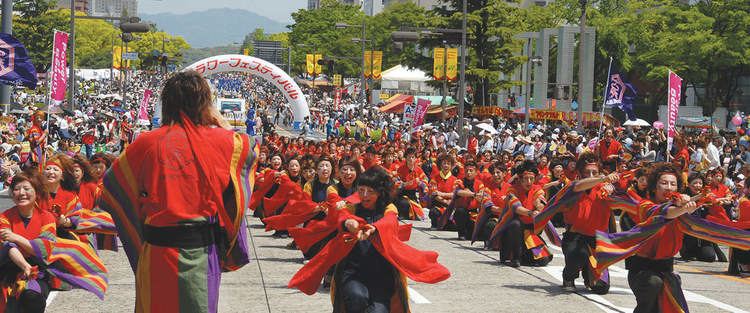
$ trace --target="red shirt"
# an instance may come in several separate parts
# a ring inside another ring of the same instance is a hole
[[[83,208],[89,210],[93,209],[96,205],[96,201],[98,190],[98,184],[93,182],[82,182],[80,185],[78,195]]]
[[[419,182],[427,183],[427,178],[420,167],[415,165],[413,170],[409,170],[408,166],[405,164],[398,168],[397,175],[402,182],[408,182],[414,180],[414,183],[402,185],[403,190],[417,190],[419,186]]]
[[[595,236],[597,230],[607,232],[608,230],[609,220],[611,212],[606,201],[606,197],[602,197],[602,190],[603,184],[599,184],[582,195],[577,203],[577,207],[568,211],[563,214],[565,223],[571,225],[570,231],[589,236]]]
[[[665,226],[656,234],[650,239],[638,250],[637,255],[643,257],[653,259],[666,259],[674,257],[681,248],[684,235],[678,228],[678,222],[671,222]],[[639,205],[641,220],[645,220],[649,215],[649,211],[655,204],[648,200],[642,200]]]
[[[48,211],[40,209],[35,209],[30,220],[28,225],[25,225],[21,218],[17,207],[13,207],[0,214],[0,229],[7,228],[11,229],[15,233],[29,240],[37,238],[44,231],[48,231],[54,234],[56,233],[55,223],[55,217]]]
[[[614,155],[619,155],[622,149],[622,145],[618,142],[614,140],[610,140],[607,144],[607,140],[604,140],[599,143],[599,147],[598,147],[600,159],[602,161],[607,161],[609,156]]]
[[[515,184],[509,188],[508,192],[516,196],[525,209],[534,210],[534,202],[540,198],[544,199],[544,191],[540,185],[534,184],[528,191],[524,191],[519,185]],[[519,219],[525,224],[533,224],[533,218],[528,216],[519,216]]]
[[[444,176],[439,172],[432,175],[430,182],[431,187],[432,191],[437,191],[445,193],[453,192],[457,187],[457,186],[460,181],[454,176],[449,172]]]

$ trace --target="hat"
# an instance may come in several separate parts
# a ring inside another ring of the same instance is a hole
[[[573,130],[575,131],[570,131],[568,134],[568,136],[573,138],[577,139],[581,137],[577,132],[577,131]]]
[[[10,152],[13,146],[7,143],[4,143],[0,145],[0,149],[1,149],[6,153]]]

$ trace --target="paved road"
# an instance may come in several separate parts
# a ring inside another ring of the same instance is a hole
[[[522,267],[517,269],[498,265],[498,252],[485,251],[464,241],[455,241],[455,233],[426,230],[429,224],[416,221],[410,244],[418,248],[436,250],[441,254],[439,260],[451,270],[453,276],[443,283],[432,285],[410,282],[411,307],[413,312],[542,312],[631,312],[636,303],[626,283],[625,273],[620,264],[612,269],[613,287],[608,295],[600,296],[587,293],[580,288],[578,293],[563,293],[560,288],[563,259],[560,251],[556,248],[554,260],[545,268]],[[263,230],[258,220],[249,217],[251,221],[248,231],[252,235],[255,251],[251,251],[254,261],[236,272],[225,274],[221,285],[220,312],[269,312],[304,312],[331,312],[329,295],[324,291],[310,297],[286,287],[286,283],[301,266],[301,253],[284,247],[290,240],[273,238]],[[676,268],[681,273],[690,307],[693,312],[750,312],[750,278],[735,278],[722,275],[727,263],[678,262]],[[123,252],[116,253],[105,251],[100,254],[110,270],[110,288],[103,302],[82,291],[57,292],[50,300],[49,312],[131,312],[134,301],[134,279]]]

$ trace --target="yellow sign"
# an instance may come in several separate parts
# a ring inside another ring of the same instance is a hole
[[[390,96],[388,93],[381,93],[379,97],[379,99],[384,100],[386,100],[391,97]]]
[[[313,74],[315,70],[315,56],[312,54],[307,54],[306,57],[306,71],[308,75],[313,75]]]
[[[315,74],[321,74],[322,72],[322,65],[321,65],[317,62],[323,59],[323,56],[320,54],[316,54],[315,57],[314,68],[315,66]]]
[[[375,79],[381,79],[382,69],[383,51],[373,51],[372,54],[372,77]]]
[[[434,60],[433,67],[433,77],[437,80],[442,80],[445,75],[444,69],[445,63],[445,48],[435,48],[433,55]]]
[[[244,55],[248,56],[249,54],[249,50],[248,48],[244,48],[243,51],[243,55]]]
[[[450,82],[456,80],[458,71],[458,48],[447,48],[447,57],[446,76]]]
[[[122,48],[119,46],[114,46],[113,48],[112,61],[112,67],[116,69],[120,69],[122,66]]]
[[[333,77],[333,82],[334,86],[340,87],[342,82],[342,76],[339,74],[334,74]]]
[[[372,72],[372,51],[365,51],[364,54],[364,65],[365,63],[364,71],[364,75],[367,79],[371,76]]]

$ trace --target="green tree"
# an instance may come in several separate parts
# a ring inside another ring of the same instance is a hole
[[[143,69],[152,69],[159,65],[159,58],[164,52],[167,55],[170,63],[174,63],[181,64],[183,60],[183,53],[190,48],[189,44],[180,36],[174,36],[162,31],[152,31],[150,32],[138,34],[139,39],[129,43],[129,48],[133,51],[139,53],[139,61],[136,65]]]
[[[83,68],[110,68],[112,60],[111,57],[113,46],[119,43],[120,30],[108,22],[101,20],[96,20],[76,19],[76,66]]]
[[[362,37],[357,29],[336,29],[335,24],[340,22],[355,25],[361,25],[365,17],[358,6],[343,4],[333,0],[322,0],[320,8],[313,10],[306,10],[302,9],[291,14],[295,23],[289,26],[289,41],[293,48],[292,59],[293,68],[299,73],[304,73],[306,61],[305,55],[314,53],[321,54],[326,58],[337,57],[355,57],[356,59],[341,58],[336,60],[335,71],[346,76],[357,76],[361,71],[361,53],[351,53],[355,51],[361,51],[361,46],[352,42],[351,37]]]
[[[51,10],[55,7],[56,1],[46,0],[26,0],[24,1],[14,1],[14,10],[16,13],[13,19],[13,35],[23,43],[28,51],[34,65],[38,72],[46,72],[50,66],[52,49],[53,34],[55,29],[66,31],[69,29],[69,11],[65,10]]]

